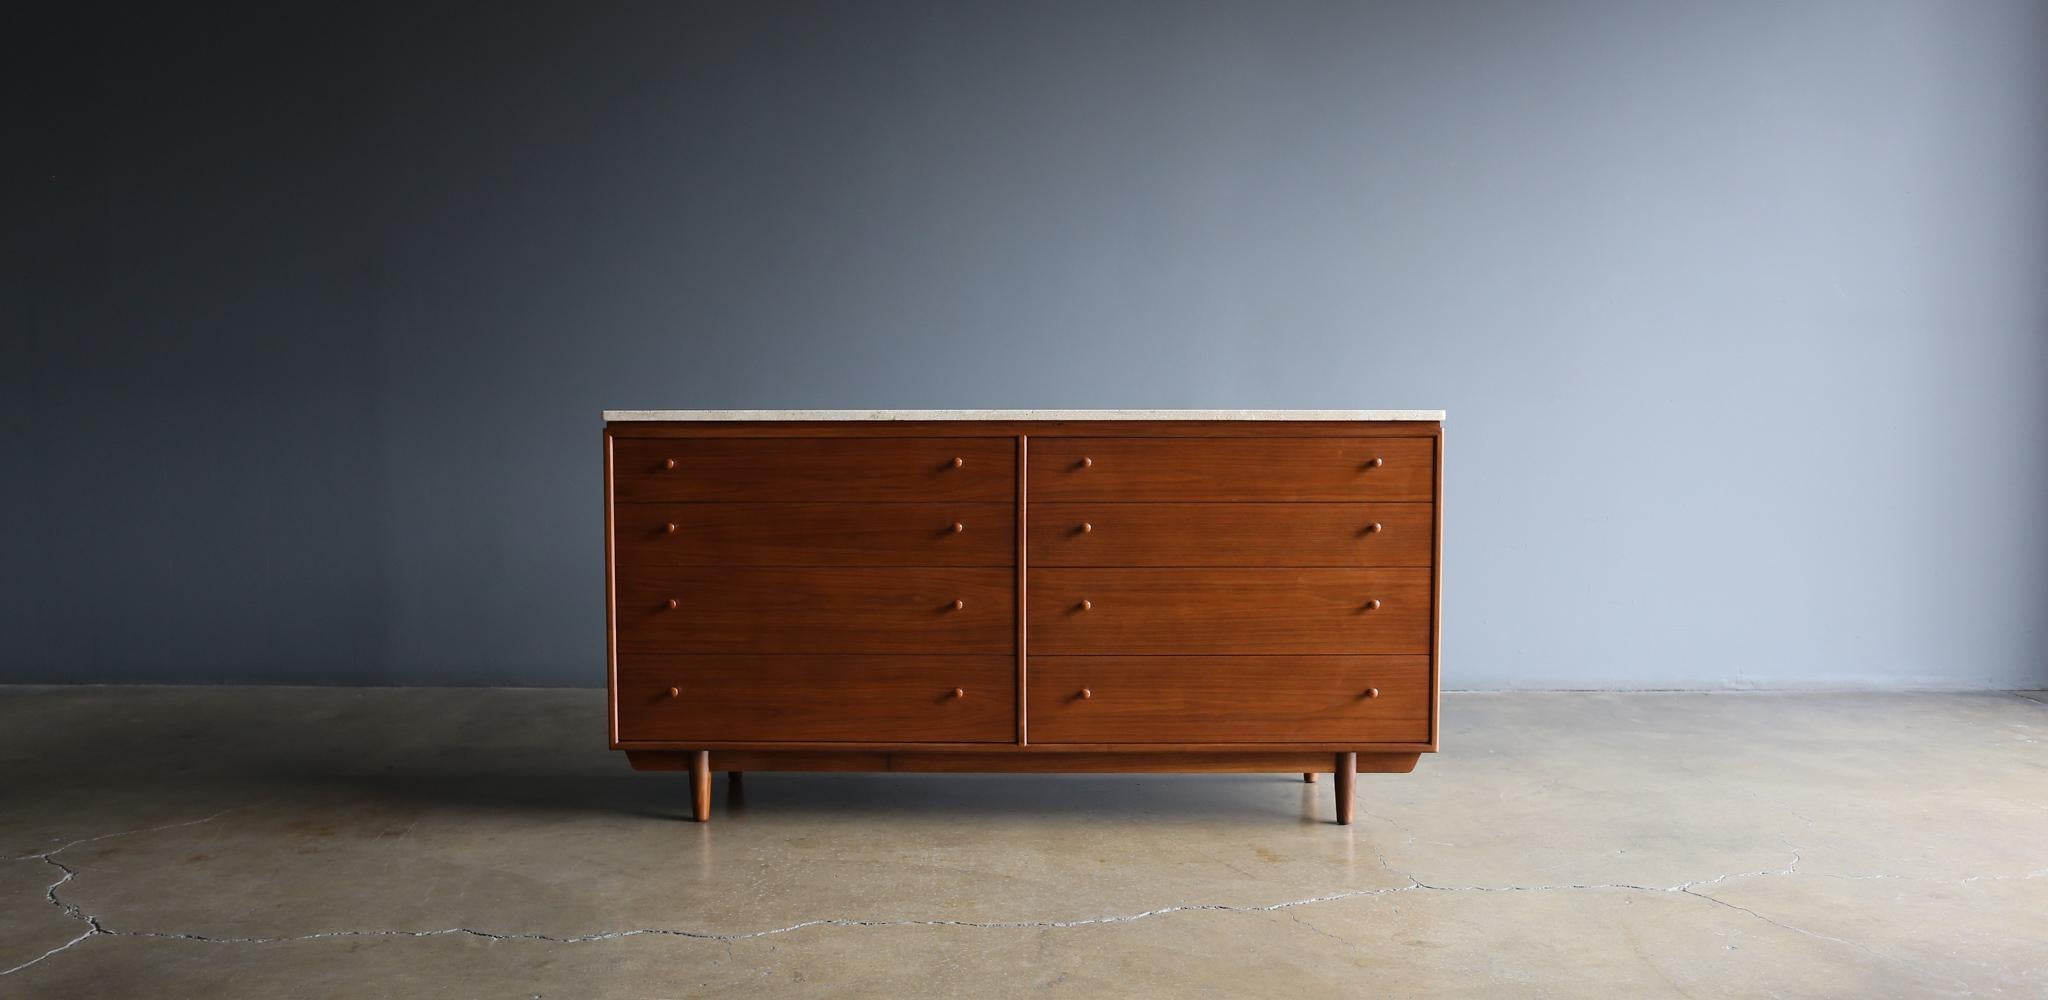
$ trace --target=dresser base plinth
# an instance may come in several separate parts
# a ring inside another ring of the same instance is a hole
[[[1334,773],[1338,823],[1347,824],[1352,820],[1352,776],[1358,773],[1409,773],[1417,766],[1420,753],[1294,751],[1082,752],[952,751],[947,752],[734,750],[700,751],[630,751],[625,751],[633,769],[645,771],[687,771],[692,775],[693,815],[701,823],[709,820],[710,774],[714,768],[732,772],[733,780],[746,771],[795,772],[1011,773],[1300,773],[1310,781],[1318,773]]]

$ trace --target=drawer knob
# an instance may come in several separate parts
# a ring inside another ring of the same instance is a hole
[[[1375,522],[1368,525],[1364,530],[1368,533],[1380,533],[1383,529],[1383,523]]]
[[[952,602],[951,606],[953,610],[963,610],[965,606],[964,600],[957,599]]]
[[[953,468],[960,468],[964,466],[964,457],[954,457],[951,463]]]
[[[678,462],[673,458],[669,458],[664,461],[663,467],[666,469],[672,470],[677,468]]]
[[[669,522],[665,524],[665,529],[666,533],[671,534],[677,533],[679,529],[679,525],[674,522]]]
[[[1374,457],[1364,464],[1369,468],[1378,468],[1384,466],[1384,460],[1380,457]]]
[[[965,695],[964,689],[955,687],[952,691],[952,697],[955,699],[963,699]]]
[[[1088,522],[1083,522],[1080,526],[1079,530],[1083,533],[1091,533],[1093,530],[1093,524]]]
[[[1364,606],[1365,610],[1378,610],[1381,606],[1381,601],[1378,599],[1370,599]]]
[[[1362,697],[1369,699],[1380,697],[1380,690],[1377,688],[1367,688],[1363,693]]]
[[[1092,610],[1092,601],[1087,599],[1082,599],[1079,603],[1079,609],[1083,611]]]
[[[1079,466],[1082,468],[1087,468],[1092,467],[1093,461],[1091,457],[1084,457],[1080,459]]]
[[[671,698],[676,698],[680,696],[680,689],[677,687],[671,687],[667,689],[668,696]]]
[[[954,534],[963,533],[965,529],[964,523],[958,522],[953,523],[951,530]]]
[[[673,610],[679,608],[679,599],[671,598],[666,600],[665,604],[666,608]]]
[[[1078,697],[1083,700],[1092,699],[1092,690],[1088,688],[1081,688],[1078,693]]]

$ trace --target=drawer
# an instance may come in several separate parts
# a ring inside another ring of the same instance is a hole
[[[1011,742],[1016,736],[1016,684],[1013,659],[1001,656],[770,656],[645,656],[622,659],[618,667],[617,704],[620,740],[738,741]]]
[[[617,574],[616,639],[621,652],[692,653],[1015,653],[1015,570],[1000,568],[795,568],[621,567]]]
[[[1028,449],[1028,495],[1030,502],[1076,500],[1107,502],[1181,501],[1429,501],[1435,496],[1434,438],[1075,438],[1032,437]]]
[[[1035,566],[1259,566],[1282,567],[1355,566],[1430,566],[1434,550],[1434,507],[1427,503],[1058,503],[1028,505],[1028,564]]]
[[[945,504],[761,503],[650,503],[619,505],[614,518],[616,561],[620,566],[1014,566],[1016,547],[1015,506],[1011,503],[958,502]]]
[[[1032,656],[1027,699],[1030,738],[1033,743],[1329,743],[1428,742],[1431,686],[1427,656]]]
[[[797,501],[854,502],[1015,501],[1016,439],[1007,437],[971,438],[613,438],[613,497],[620,502],[663,501]]]
[[[1430,651],[1431,577],[1430,569],[1075,569],[1028,569],[1028,639],[1034,676],[1040,654],[1251,654],[1426,653]]]

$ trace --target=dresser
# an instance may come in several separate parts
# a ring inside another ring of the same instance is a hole
[[[695,819],[709,821],[713,772],[831,771],[1000,772],[1254,772],[1333,776],[1335,822],[1351,822],[1357,772],[1407,772],[1438,743],[1442,411],[1104,411],[606,411],[603,446],[610,743],[637,769],[689,771]]]

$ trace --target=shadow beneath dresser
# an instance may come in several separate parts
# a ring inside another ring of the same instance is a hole
[[[574,816],[690,821],[687,774],[632,771],[624,755],[605,748],[602,691],[261,688],[61,688],[13,691],[0,700],[0,725],[12,730],[0,770],[0,806],[22,811],[88,799],[148,819],[267,802],[286,802],[402,815],[441,811],[553,820]],[[948,823],[1038,817],[1094,822],[1293,818],[1328,823],[1332,810],[1330,783],[1304,784],[1298,774],[976,774],[757,772],[745,776],[742,796],[732,797],[726,774],[714,774],[713,825],[798,819],[844,822],[939,820]]]
[[[1269,821],[1277,814],[1326,823],[1333,811],[1328,784],[1306,785],[1298,775],[1228,774],[977,774],[973,775],[781,772],[748,774],[737,787],[722,773],[714,776],[713,823],[794,819],[862,822],[885,818],[966,822],[1030,817],[1112,821],[1132,819],[1192,821],[1259,816]],[[598,813],[690,821],[688,777],[679,774],[529,773],[481,767],[471,770],[427,773],[332,770],[282,770],[265,775],[262,783],[390,806],[515,814]]]

